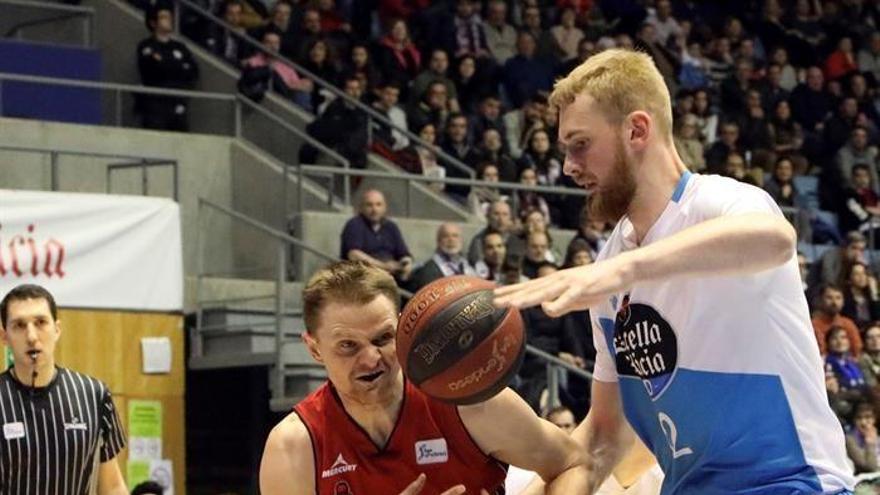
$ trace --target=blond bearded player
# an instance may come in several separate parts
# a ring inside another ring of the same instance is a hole
[[[509,389],[478,405],[454,406],[429,398],[404,379],[395,351],[395,335],[398,318],[398,290],[390,274],[361,262],[344,261],[332,264],[314,275],[303,292],[305,322],[308,330],[304,338],[312,357],[326,367],[329,381],[297,405],[292,413],[273,429],[267,441],[260,471],[260,486],[262,495],[313,495],[426,494],[503,493],[506,464],[514,464],[536,472],[549,483],[548,493],[571,494],[584,491],[586,474],[581,449],[555,425],[538,418],[526,404]]]
[[[496,305],[522,308],[542,303],[546,312],[554,316],[590,307],[597,355],[592,391],[592,410],[573,434],[588,455],[591,472],[589,493],[593,493],[628,447],[626,420],[657,458],[665,474],[662,493],[701,494],[849,494],[853,483],[846,461],[842,428],[830,408],[825,394],[822,366],[798,272],[794,231],[771,198],[762,190],[727,178],[690,174],[673,146],[671,101],[663,79],[647,54],[623,50],[609,50],[593,56],[556,84],[550,102],[560,110],[559,140],[566,149],[564,172],[591,192],[591,217],[618,223],[595,264],[561,271],[540,279],[496,290]]]

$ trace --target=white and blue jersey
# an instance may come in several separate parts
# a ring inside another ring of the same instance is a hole
[[[639,436],[655,454],[665,474],[662,494],[833,494],[851,491],[854,483],[846,459],[842,427],[829,407],[820,357],[794,255],[783,266],[749,275],[678,278],[641,285],[610,298],[592,311],[597,358],[594,378],[606,382],[618,382],[625,415]],[[684,173],[666,208],[640,244],[645,246],[715,217],[756,212],[782,214],[776,204],[763,190],[725,178]],[[626,217],[620,221],[599,256],[602,260],[638,247],[632,224]]]

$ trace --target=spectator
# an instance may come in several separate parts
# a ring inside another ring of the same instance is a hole
[[[407,114],[408,126],[412,129],[421,129],[428,124],[432,125],[435,130],[445,129],[451,106],[446,87],[441,81],[435,81],[428,86],[428,88],[417,105],[410,108]]]
[[[815,286],[825,284],[838,284],[843,281],[845,269],[848,265],[857,261],[865,262],[866,256],[867,240],[861,232],[851,231],[847,235],[843,246],[827,251],[813,266],[813,270],[811,274],[811,285]]]
[[[210,24],[209,31],[204,44],[216,55],[221,57],[234,66],[238,67],[246,49],[241,37],[247,34],[242,19],[243,6],[239,0],[225,0],[220,7],[223,21],[232,26],[233,30],[228,30],[214,23]]]
[[[863,374],[851,352],[850,340],[847,331],[837,326],[832,326],[827,333],[825,342],[827,351],[825,362],[826,373],[833,375],[837,383],[837,390],[830,396],[832,408],[838,416],[844,422],[851,417],[856,404],[864,399],[867,394],[867,388]]]
[[[880,470],[880,442],[878,438],[876,419],[873,406],[865,401],[856,406],[852,421],[853,427],[846,435],[846,443],[847,455],[854,463],[856,473],[874,472]]]
[[[859,357],[859,365],[865,378],[866,383],[872,390],[875,397],[878,391],[877,387],[880,385],[880,324],[875,322],[867,326],[864,333],[864,347],[863,351]]]
[[[793,91],[790,98],[790,103],[795,120],[808,132],[817,132],[822,130],[823,123],[832,110],[833,101],[831,96],[824,88],[824,78],[822,70],[814,66],[807,69],[806,82],[798,85]]]
[[[860,74],[852,74],[849,79],[849,95],[856,99],[860,115],[864,113],[864,117],[868,119],[867,125],[871,127],[876,131],[876,125],[880,120],[880,116],[874,105],[874,99],[873,90],[868,87],[868,83],[864,75]],[[861,115],[858,120],[862,120]]]
[[[347,221],[341,234],[341,258],[354,261],[363,261],[383,269],[393,275],[400,283],[409,280],[412,269],[412,257],[396,223],[387,217],[387,207],[384,195],[380,190],[368,189],[362,195],[359,214]]]
[[[467,202],[469,212],[482,222],[486,221],[489,209],[493,203],[503,199],[497,188],[485,186],[476,186],[471,188]],[[497,166],[492,163],[484,163],[479,172],[479,178],[484,181],[491,182],[499,182],[499,172]]]
[[[392,82],[388,82],[383,85],[379,92],[379,97],[373,104],[373,108],[383,115],[393,124],[398,128],[408,132],[407,120],[405,112],[397,104],[400,93],[400,89]],[[399,151],[409,146],[409,139],[404,133],[381,122],[372,120],[374,139],[394,151]]]
[[[362,169],[366,167],[367,131],[367,115],[356,107],[353,101],[359,101],[363,94],[363,89],[358,79],[350,79],[345,81],[343,89],[348,98],[336,98],[328,105],[322,114],[306,126],[307,133],[347,159],[352,167]],[[304,145],[300,151],[300,163],[314,163],[317,152],[313,147]]]
[[[481,278],[501,284],[503,281],[503,267],[506,257],[506,246],[502,234],[493,231],[489,231],[483,236],[482,243],[482,259],[479,260],[474,267],[476,274]]]
[[[849,141],[837,151],[835,159],[838,175],[842,179],[841,187],[847,187],[853,185],[853,179],[854,169],[857,164],[864,164],[868,170],[871,184],[875,191],[879,184],[878,177],[878,151],[876,147],[869,145],[868,133],[867,129],[861,126],[854,126],[849,134]]]
[[[751,81],[753,69],[753,65],[749,60],[741,59],[736,62],[734,73],[723,81],[720,87],[721,99],[721,111],[727,118],[740,120],[746,117],[746,96],[751,87]]]
[[[151,481],[145,481],[139,484],[132,489],[131,495],[164,495],[164,489],[161,484],[155,481],[149,480]]]
[[[743,147],[752,152],[752,154],[758,155],[762,154],[767,155],[772,151],[773,145],[773,138],[772,129],[769,120],[765,116],[761,93],[755,89],[750,89],[746,94],[746,106],[744,123],[743,127],[744,131],[742,137]]]
[[[682,65],[678,77],[680,84],[680,88],[686,90],[692,90],[708,86],[710,82],[708,72],[711,62],[703,54],[703,49],[700,42],[693,40],[687,44],[687,49],[682,51],[681,58]]]
[[[431,258],[414,271],[407,287],[414,292],[440,278],[455,275],[477,275],[462,253],[463,244],[460,226],[450,223],[444,223],[437,229],[435,252]]]
[[[318,78],[334,86],[339,86],[341,72],[335,60],[335,56],[330,53],[330,48],[324,39],[317,39],[307,49],[307,58],[302,64],[304,68]],[[315,109],[321,109],[328,95],[320,86],[314,85],[311,97],[311,106]],[[366,89],[363,85],[362,88]]]
[[[763,187],[779,206],[799,209],[794,219],[790,218],[800,236],[805,239],[810,239],[812,234],[806,233],[810,231],[809,216],[806,203],[794,182],[794,166],[792,160],[784,156],[776,160],[773,171],[769,178],[764,182]]]
[[[730,121],[721,125],[720,139],[713,144],[706,152],[706,160],[707,170],[709,173],[720,174],[724,172],[729,155],[741,152],[739,141],[740,133],[739,125],[735,122]]]
[[[655,8],[651,15],[649,15],[646,21],[654,27],[656,34],[656,39],[659,44],[663,46],[668,46],[671,41],[683,34],[682,28],[672,14],[672,6],[670,0],[658,0]]]
[[[561,11],[559,24],[551,28],[550,32],[561,54],[560,61],[565,62],[572,60],[578,57],[579,53],[578,48],[580,43],[584,38],[584,34],[582,30],[575,25],[576,16],[575,11],[572,7],[566,7]]]
[[[853,320],[858,327],[862,327],[873,321],[880,320],[880,294],[875,276],[870,273],[867,263],[857,262],[850,266],[848,277],[845,287],[844,305],[842,309],[841,314]]]
[[[819,292],[819,306],[813,317],[812,322],[821,354],[825,355],[827,351],[826,346],[829,332],[833,328],[839,328],[846,332],[847,339],[847,350],[857,357],[861,353],[862,343],[858,328],[851,319],[841,314],[844,303],[844,292],[836,285],[826,285]]]
[[[186,45],[173,39],[173,13],[171,7],[160,3],[157,7],[149,8],[146,13],[146,24],[153,34],[139,43],[137,48],[138,66],[142,84],[147,86],[171,89],[191,89],[199,76],[198,66]],[[180,131],[184,132],[188,130],[188,101],[184,98],[143,94],[137,97],[137,110],[141,114],[143,127],[149,129]]]
[[[711,40],[707,54],[707,71],[710,81],[710,87],[717,87],[724,80],[732,74],[734,67],[735,60],[731,51],[731,45],[730,40],[726,37],[722,36]]]
[[[381,79],[381,75],[372,60],[367,46],[363,44],[355,44],[351,50],[350,58],[344,66],[342,72],[342,79],[356,78],[360,81],[362,85],[368,92],[372,92],[378,85]]]
[[[766,76],[762,85],[758,87],[761,92],[761,98],[764,105],[765,112],[772,115],[777,106],[780,101],[786,101],[790,96],[790,92],[782,87],[782,67],[776,64],[772,64],[767,67]]]
[[[281,34],[275,29],[265,29],[262,34],[262,41],[266,51],[261,51],[242,62],[243,67],[237,90],[247,97],[256,101],[261,101],[269,89],[290,100],[305,109],[311,111],[311,92],[314,88],[312,81],[300,76],[293,68],[276,57],[281,45]]]
[[[473,0],[455,0],[455,14],[451,23],[447,24],[448,30],[445,44],[452,55],[456,58],[470,56],[476,61],[490,58],[491,56],[482,21],[475,7]]]
[[[443,106],[447,106],[449,111],[454,112],[460,112],[460,106],[457,99],[456,87],[453,80],[448,76],[449,60],[447,53],[441,49],[436,49],[432,51],[429,63],[428,68],[422,71],[412,82],[409,97],[410,105],[413,106],[424,99],[424,97],[433,84],[440,82],[446,91],[447,103]]]
[[[540,8],[536,5],[529,5],[527,4],[523,6],[521,30],[532,35],[536,45],[535,54],[537,58],[546,62],[551,67],[558,63],[561,52],[549,30],[545,30],[542,25],[542,18]]]
[[[578,230],[571,242],[578,240],[582,240],[588,244],[591,248],[594,259],[604,246],[606,241],[610,236],[611,231],[608,226],[604,221],[591,219],[588,214],[588,208],[585,207],[580,210]]]
[[[507,256],[502,267],[503,276],[501,285],[512,285],[529,280],[521,274],[521,258],[514,256]]]
[[[545,97],[539,95],[535,95],[520,108],[515,109],[505,114],[503,118],[507,132],[506,138],[507,148],[511,157],[517,159],[521,156],[524,145],[525,137],[529,135],[535,128],[543,127],[542,117],[548,105]]]
[[[867,75],[871,78],[874,85],[880,84],[880,32],[874,31],[870,36],[868,41],[858,53],[857,64],[861,72]]]
[[[706,167],[703,144],[700,141],[697,134],[697,126],[698,118],[693,114],[687,114],[675,121],[676,127],[676,132],[674,138],[676,149],[684,164],[693,172],[700,172],[704,171]]]
[[[521,256],[524,252],[525,248],[525,244],[519,237],[514,234],[515,226],[510,205],[504,201],[497,201],[490,207],[488,215],[488,225],[474,236],[471,241],[468,250],[468,260],[473,266],[481,259],[482,253],[483,237],[489,232],[497,232],[503,236],[508,256]]]
[[[727,157],[724,171],[722,175],[729,177],[741,182],[760,187],[759,183],[755,178],[755,174],[750,170],[747,167],[744,157],[738,153],[730,153]]]
[[[528,148],[520,158],[518,165],[519,170],[530,168],[534,169],[536,175],[537,183],[543,185],[553,186],[558,184],[562,174],[562,163],[554,151],[551,147],[550,137],[547,131],[543,129],[535,129],[528,137]]]
[[[321,14],[317,9],[311,8],[306,8],[303,13],[300,26],[298,30],[293,30],[289,32],[282,31],[282,44],[281,53],[287,57],[295,61],[302,61],[306,55],[306,48],[312,45],[316,40],[326,38],[321,27]]]
[[[427,145],[414,142],[400,154],[399,165],[406,170],[411,173],[421,174],[433,178],[442,179],[446,177],[446,170],[438,162],[437,157],[436,130],[433,124],[425,124],[422,128],[418,130],[418,135]],[[429,182],[428,187],[438,193],[444,190],[445,184],[442,182]]]
[[[554,263],[553,255],[550,250],[550,239],[546,231],[533,231],[528,234],[526,238],[526,251],[525,256],[522,261],[522,274],[528,278],[533,279],[538,277],[539,268],[546,263]]]
[[[545,418],[550,422],[564,431],[568,434],[572,433],[577,425],[578,424],[571,410],[564,406],[558,406],[551,409],[546,413]]]
[[[837,49],[826,58],[824,66],[824,75],[827,80],[835,80],[840,79],[854,72],[858,71],[858,66],[856,62],[856,56],[853,50],[852,39],[848,37],[842,37],[837,43]]]
[[[518,217],[525,218],[530,212],[537,211],[544,217],[545,222],[549,222],[551,218],[549,205],[543,194],[530,189],[521,189],[514,192],[513,199],[513,207]],[[530,167],[526,167],[521,170],[520,175],[520,184],[531,187],[538,185],[538,178],[536,170]]]
[[[401,18],[392,22],[388,34],[379,40],[379,49],[377,59],[385,81],[395,80],[400,86],[405,85],[417,75],[421,68],[421,57],[420,53],[410,38],[406,23]]]
[[[838,216],[841,228],[847,231],[869,232],[877,227],[877,220],[880,215],[880,204],[876,190],[876,183],[872,183],[871,168],[865,164],[856,164],[853,168],[851,181],[841,195]]]
[[[786,100],[779,100],[776,105],[770,124],[770,128],[773,142],[773,150],[778,154],[790,155],[798,152],[803,142],[803,138],[801,126],[792,117],[790,103]]]
[[[507,23],[507,3],[503,0],[490,0],[487,7],[487,17],[484,27],[484,31],[488,48],[497,63],[502,67],[516,52],[517,34],[515,29],[511,25]]]
[[[594,259],[592,249],[588,243],[582,239],[574,238],[568,246],[562,267],[563,269],[587,265],[593,263]]]
[[[504,182],[516,182],[518,179],[517,166],[507,153],[503,150],[502,135],[496,128],[486,128],[482,133],[482,140],[477,149],[478,162],[494,164],[497,168],[499,179]]]
[[[825,39],[822,27],[819,22],[819,16],[811,9],[811,0],[797,0],[795,7],[795,12],[793,18],[789,19],[787,24],[793,34],[806,42],[814,48],[818,47]],[[817,8],[821,10],[817,2],[815,2]]]
[[[825,123],[823,131],[823,138],[827,156],[834,156],[847,141],[851,136],[852,131],[857,124],[857,119],[859,116],[858,104],[855,98],[849,97],[840,99],[837,110]]]
[[[708,90],[704,89],[698,89],[694,94],[694,106],[693,111],[697,118],[698,135],[704,146],[711,146],[716,140],[719,120],[718,116],[711,106],[710,96]]]
[[[797,72],[793,66],[789,63],[788,52],[784,46],[778,46],[772,50],[770,59],[773,65],[778,65],[781,69],[779,86],[783,89],[790,92],[794,90],[798,84],[798,77]]]
[[[442,144],[442,148],[445,153],[453,157],[470,169],[475,168],[478,156],[476,148],[471,145],[468,136],[468,122],[467,117],[461,114],[452,114],[447,121],[446,132]],[[465,203],[470,189],[469,186],[459,185],[447,185],[446,191],[461,203]],[[446,168],[446,177],[470,178],[467,172],[456,165],[441,164]]]
[[[534,96],[540,91],[549,91],[552,85],[554,76],[552,64],[548,64],[545,58],[537,57],[535,37],[530,33],[526,31],[519,33],[517,41],[517,55],[509,59],[503,69],[503,84],[512,105],[517,108],[522,106],[526,101]]]
[[[643,22],[636,36],[635,49],[644,51],[650,55],[664,79],[669,90],[670,94],[676,94],[678,90],[678,82],[677,77],[681,68],[681,62],[680,58],[677,54],[660,43],[657,38],[655,27],[651,23]]]
[[[462,113],[469,115],[473,114],[477,107],[478,102],[486,92],[487,82],[478,74],[477,67],[477,61],[472,55],[465,55],[457,59],[456,64],[456,70],[453,76],[453,80],[456,87],[459,103]]]

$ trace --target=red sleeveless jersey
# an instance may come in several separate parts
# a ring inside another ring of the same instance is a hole
[[[444,403],[427,396],[405,380],[401,411],[385,448],[377,447],[366,432],[346,412],[334,388],[327,382],[293,408],[308,429],[314,452],[316,493],[320,495],[397,495],[422,473],[426,473],[427,481],[421,495],[436,495],[457,484],[465,484],[468,493],[479,493],[482,488],[494,495],[503,495],[507,466],[484,454],[470,436],[461,420],[456,406]]]

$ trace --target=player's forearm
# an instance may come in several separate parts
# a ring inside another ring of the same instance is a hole
[[[571,434],[576,442],[583,446],[586,453],[587,460],[585,465],[587,477],[587,494],[595,493],[612,472],[628,451],[632,444],[633,436],[631,430],[623,424],[612,425],[598,425],[589,417]]]
[[[551,482],[546,486],[546,490],[538,493],[545,493],[549,495],[565,495],[582,492],[584,486],[586,486],[589,478],[589,473],[585,464],[578,464],[567,469],[561,473]]]
[[[635,284],[663,280],[680,276],[750,274],[778,266],[789,260],[795,252],[796,232],[784,218],[762,213],[754,213],[716,218],[699,224],[645,247],[622,254],[619,261],[624,263]]]

